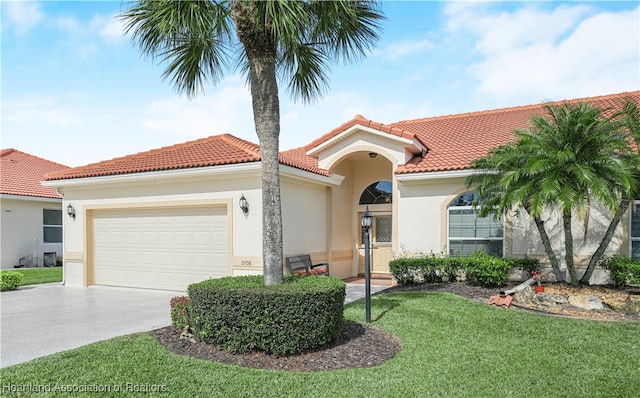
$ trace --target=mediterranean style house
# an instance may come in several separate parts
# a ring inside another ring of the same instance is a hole
[[[41,186],[41,181],[47,173],[63,171],[69,167],[13,149],[3,149],[0,153],[0,206],[1,228],[0,235],[1,249],[0,268],[12,268],[17,265],[26,266],[49,266],[56,265],[56,258],[62,255],[63,239],[62,224],[62,199],[54,188]]]
[[[315,261],[330,262],[332,275],[345,278],[363,273],[364,248],[360,219],[367,206],[373,214],[372,241],[372,273],[386,274],[391,257],[399,254],[438,253],[457,255],[483,250],[504,257],[538,256],[544,264],[546,257],[533,223],[524,216],[509,215],[501,220],[479,218],[470,204],[474,194],[465,188],[464,179],[471,173],[470,162],[512,139],[514,129],[527,127],[530,116],[544,112],[541,104],[381,124],[359,115],[303,147],[280,152],[281,189],[285,256],[309,253]],[[64,283],[69,286],[107,285],[182,290],[194,282],[212,277],[262,273],[261,180],[260,146],[227,134],[223,134],[49,174],[43,184],[48,187],[64,190],[63,208],[75,216],[64,216]],[[640,216],[626,214],[607,252],[640,256]],[[577,237],[576,261],[580,264],[590,257],[608,223],[608,214],[592,210],[589,234],[583,241]],[[626,97],[640,103],[640,91],[580,99],[601,108],[619,108]],[[563,235],[549,232],[559,255],[563,249]],[[558,215],[550,214],[544,224],[549,227],[559,223]],[[602,272],[595,272],[595,282],[607,276]]]

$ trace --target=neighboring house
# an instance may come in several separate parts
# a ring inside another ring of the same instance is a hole
[[[367,206],[374,215],[372,273],[388,273],[388,262],[398,253],[471,253],[479,249],[507,257],[527,255],[546,259],[533,223],[522,216],[496,221],[490,218],[478,218],[469,204],[474,195],[465,188],[464,178],[470,174],[469,162],[513,138],[513,129],[526,127],[530,116],[544,112],[541,104],[512,108],[403,121],[386,125],[358,116],[305,146],[280,153],[284,256],[310,252],[315,261],[330,261],[332,276],[349,277],[363,273],[364,254],[360,219]],[[76,286],[109,285],[184,290],[188,284],[210,277],[262,273],[261,168],[259,146],[229,135],[220,135],[50,174],[43,185],[64,189],[64,207],[73,206],[76,218],[64,217],[66,284]],[[578,265],[583,265],[606,227],[607,219],[594,209],[588,237],[582,242],[576,233]],[[630,228],[631,222],[627,213],[608,252],[630,254],[640,228]],[[583,99],[601,108],[619,108],[626,96],[640,103],[640,91]],[[558,254],[563,249],[562,234],[550,232]],[[557,215],[550,215],[544,225],[557,225]],[[241,197],[249,203],[248,212],[241,210]],[[602,278],[602,273],[594,273],[594,279]],[[640,226],[640,217],[632,221]]]
[[[21,263],[26,266],[55,265],[56,257],[63,255],[62,198],[54,188],[41,186],[41,182],[47,173],[64,171],[70,168],[14,149],[3,149],[0,153],[0,206],[1,230],[0,234],[1,250],[1,268],[11,268]]]

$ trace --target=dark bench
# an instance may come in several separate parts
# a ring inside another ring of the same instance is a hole
[[[301,255],[286,257],[286,264],[291,274],[310,276],[308,275],[322,275],[329,276],[329,263],[324,263],[314,264],[312,263],[310,255],[306,254],[307,255]]]

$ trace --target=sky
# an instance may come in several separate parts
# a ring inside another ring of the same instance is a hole
[[[640,90],[640,6],[638,1],[488,2],[383,1],[380,8],[386,16],[380,42],[368,57],[359,63],[334,65],[329,73],[331,87],[323,97],[310,105],[297,102],[286,93],[286,82],[280,82],[281,127],[280,146],[282,150],[303,146],[359,114],[381,123],[525,105]],[[175,92],[172,82],[161,78],[165,65],[142,56],[116,16],[131,5],[125,1],[1,1],[1,147],[14,149],[74,167],[224,133],[258,143],[253,123],[250,94],[244,77],[231,69],[217,85],[207,85],[203,94],[191,99]]]

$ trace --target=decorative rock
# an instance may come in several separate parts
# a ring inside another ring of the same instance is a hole
[[[568,301],[572,306],[588,310],[603,310],[604,308],[601,300],[597,296],[591,295],[568,295]]]
[[[525,286],[523,289],[517,292],[513,295],[513,300],[515,303],[524,304],[531,304],[532,300],[536,295],[532,290],[530,286]]]
[[[603,303],[615,311],[620,312],[624,311],[625,306],[629,300],[625,301],[624,301],[616,297],[612,298],[607,298],[603,299]]]
[[[629,313],[636,314],[640,314],[640,297],[636,296],[630,296],[625,305],[623,308],[623,311]]]
[[[532,300],[538,304],[542,306],[546,306],[551,307],[556,306],[560,304],[566,304],[568,301],[566,297],[561,295],[545,293],[535,294]]]

